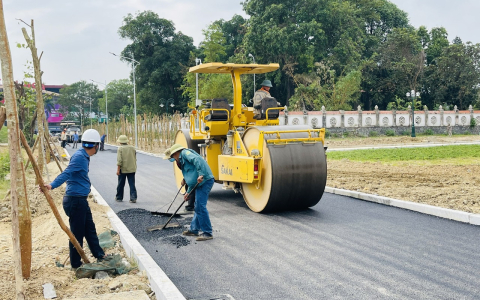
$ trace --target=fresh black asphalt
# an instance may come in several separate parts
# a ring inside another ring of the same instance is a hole
[[[138,202],[133,204],[126,201],[119,203],[114,201],[116,185],[116,148],[107,146],[107,150],[92,157],[90,165],[90,178],[95,187],[187,299],[203,299],[227,293],[237,300],[304,299],[480,299],[480,228],[474,226],[405,210],[326,193],[316,207],[304,211],[267,214],[253,213],[248,209],[240,195],[222,190],[220,185],[215,185],[210,195],[208,206],[214,230],[214,240],[198,243],[191,237],[188,244],[179,236],[181,229],[169,229],[165,232],[147,232],[146,228],[157,222],[163,224],[166,218],[150,216],[148,211],[156,210],[170,202],[177,191],[170,162],[138,153],[138,170],[136,175]],[[172,208],[181,203],[179,198]],[[124,195],[129,195],[127,185]],[[179,221],[185,225],[188,220]]]

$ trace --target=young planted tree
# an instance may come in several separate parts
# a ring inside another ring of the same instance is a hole
[[[3,0],[0,0],[0,58],[5,102],[7,114],[9,151],[10,157],[11,191],[12,213],[12,235],[14,250],[14,262],[16,285],[16,299],[25,299],[25,295],[23,282],[23,278],[28,278],[30,275],[31,253],[31,221],[26,189],[24,172],[19,139],[19,132],[17,106],[15,93],[12,62],[4,16],[3,5]]]
[[[34,22],[35,21],[31,20],[31,25],[29,25],[22,20],[23,23],[30,27],[31,31],[31,38],[28,34],[26,29],[22,28],[23,35],[31,51],[33,62],[34,70],[35,84],[37,107],[37,120],[38,136],[40,139],[40,145],[39,152],[38,163],[40,170],[44,170],[44,159],[45,155],[44,148],[44,138],[45,134],[44,123],[45,116],[44,109],[44,105],[42,89],[42,82],[41,78],[43,73],[40,67],[40,61],[41,57],[38,56],[37,49],[35,43],[35,39]]]

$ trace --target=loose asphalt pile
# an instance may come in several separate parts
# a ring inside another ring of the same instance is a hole
[[[147,241],[152,240],[159,240],[163,243],[170,244],[179,248],[190,244],[190,240],[183,236],[182,233],[191,222],[192,217],[183,217],[173,218],[171,222],[177,221],[180,225],[180,227],[163,229],[150,232],[146,229],[153,226],[162,225],[168,221],[169,217],[156,215],[152,215],[150,211],[136,208],[134,209],[129,209],[123,210],[117,213],[118,216],[131,232],[138,240],[142,239]]]

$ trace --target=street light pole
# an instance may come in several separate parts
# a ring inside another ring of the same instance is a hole
[[[198,73],[196,73],[196,97],[195,106],[197,106],[197,102],[199,97],[198,96]],[[195,61],[197,66],[198,65],[202,63],[200,58],[196,58]]]
[[[411,137],[416,137],[415,130],[415,115],[414,117],[415,104],[414,102],[416,98],[420,96],[420,94],[419,92],[415,92],[415,90],[411,90],[411,91],[406,93],[406,96],[412,98],[412,126]]]
[[[256,87],[255,74],[252,75],[254,75],[253,84],[253,93],[254,95],[256,91]],[[250,53],[247,55],[252,58],[254,64],[256,64],[254,56]]]
[[[132,64],[133,81],[134,89],[134,115],[135,121],[134,119],[135,132],[134,130],[135,136],[135,147],[138,148],[138,143],[137,126],[137,122],[136,103],[136,92],[135,73],[135,69],[136,65],[134,64],[140,64],[139,62],[134,59],[133,52],[131,58],[119,55],[113,54],[115,53],[110,52],[112,55],[120,57],[130,61]]]
[[[92,98],[90,98],[90,111],[89,116],[91,123],[90,121],[91,125],[90,129],[92,129],[92,120],[91,116],[92,110],[91,108],[92,104]]]
[[[100,82],[95,81],[91,79],[89,79],[93,82],[98,83],[96,84],[101,84],[105,86],[105,90],[106,112],[106,137],[108,143],[109,132],[108,134],[108,86],[105,79],[105,84],[104,84]]]
[[[161,102],[159,106],[162,108],[165,106],[166,108],[166,112],[168,115],[168,106],[172,107],[172,114],[174,113],[173,108],[175,107],[174,100],[173,98],[169,98],[165,103],[164,105],[163,101],[164,103],[164,99],[162,98],[161,97],[160,102]]]

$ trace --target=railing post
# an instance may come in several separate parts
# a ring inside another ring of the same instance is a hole
[[[358,127],[363,127],[362,112],[361,106],[359,104],[357,108],[358,116]]]

